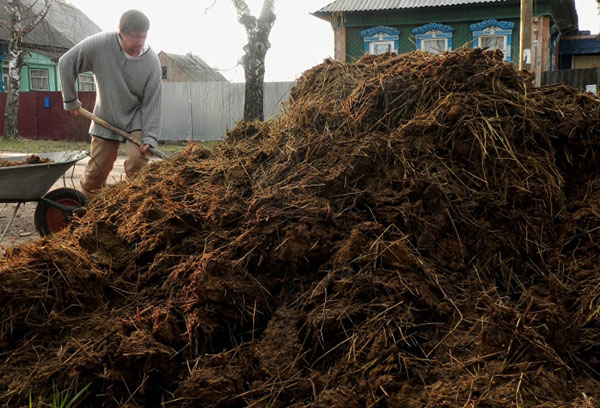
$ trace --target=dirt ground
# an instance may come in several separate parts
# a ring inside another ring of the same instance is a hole
[[[10,247],[36,239],[39,237],[34,225],[34,213],[37,205],[36,201],[22,204],[21,204],[13,221],[4,238],[0,243],[0,255],[4,253],[5,249]],[[80,189],[79,182],[86,164],[89,159],[86,159],[80,161],[65,173],[64,178],[60,178],[49,191],[62,187],[68,187]],[[8,204],[0,203],[0,237],[7,226],[13,214],[17,204],[9,203]],[[123,165],[126,157],[120,155],[117,160],[108,180],[108,184],[114,184],[122,180],[125,176]],[[12,152],[0,152],[0,158],[9,155],[20,154]]]

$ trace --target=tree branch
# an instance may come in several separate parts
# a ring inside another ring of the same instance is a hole
[[[208,14],[207,13],[211,8],[215,6],[218,0],[214,0],[212,4],[209,6],[205,8],[204,14]]]
[[[54,0],[45,0],[45,4],[43,9],[41,11],[37,16],[33,22],[32,22],[27,26],[23,29],[23,35],[25,35],[32,31],[34,28],[44,20],[47,14],[49,9],[53,3]]]
[[[259,20],[267,21],[272,20],[274,23],[275,17],[274,10],[274,6],[275,0],[264,0],[264,1]]]
[[[261,31],[268,36],[273,25],[276,19],[276,16],[274,12],[274,6],[275,0],[264,0],[264,1],[260,16],[258,22],[260,32]]]
[[[257,22],[256,18],[250,14],[249,8],[245,0],[232,0],[232,2],[237,11],[238,17],[238,21],[245,27],[247,32],[250,32],[256,28]]]

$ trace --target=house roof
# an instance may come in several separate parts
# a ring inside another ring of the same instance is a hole
[[[223,75],[212,68],[199,57],[191,53],[185,55],[181,55],[160,51],[170,59],[181,69],[190,76],[191,79],[196,82],[224,81],[228,81]]]
[[[600,44],[596,38],[597,37],[591,37],[593,38],[567,40],[563,39],[560,43],[559,54],[562,55],[579,55],[600,54]]]
[[[56,30],[62,34],[66,41],[64,45],[69,45],[69,48],[78,43],[85,38],[103,30],[86,15],[73,5],[63,0],[55,0],[54,4],[50,8],[48,12],[48,20]],[[41,8],[40,1],[38,0],[36,4]],[[118,21],[115,21],[116,28]]]
[[[49,9],[45,19],[23,38],[23,43],[26,49],[34,50],[55,60],[66,51],[85,38],[102,30],[93,21],[77,8],[64,0],[55,0]],[[39,13],[43,8],[45,2],[37,0],[23,0],[24,5],[29,7],[22,20],[24,25],[30,23]],[[10,36],[9,31],[0,24],[0,43],[7,43]],[[4,10],[9,0],[0,0],[0,9]],[[4,12],[0,20],[5,20],[9,17]]]
[[[325,20],[329,22],[336,13],[361,13],[394,10],[419,9],[464,6],[482,4],[482,5],[494,3],[496,4],[505,3],[519,4],[520,0],[336,0],[326,6],[312,13],[312,15]],[[568,31],[577,26],[578,20],[574,0],[549,0],[552,4],[553,14],[562,16],[556,21],[561,31]]]
[[[595,55],[600,54],[600,38],[596,35],[590,34],[590,31],[572,31],[574,32],[567,33],[561,40],[559,48],[559,55],[588,55],[593,54]]]
[[[494,3],[507,2],[512,0],[337,0],[313,13],[315,15],[319,17],[335,12],[350,12],[373,11],[433,7],[452,6],[485,3]]]

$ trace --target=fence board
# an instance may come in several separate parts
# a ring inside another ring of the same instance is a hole
[[[162,105],[163,109],[160,141],[219,140],[243,118],[244,90],[244,83],[208,82],[206,83],[162,83]],[[20,95],[19,127],[21,135],[30,139],[84,141],[88,140],[89,121],[82,117],[76,117],[63,109],[61,92],[25,92]],[[264,96],[264,110],[266,120],[280,113],[282,104],[287,101],[294,82],[265,83]],[[79,92],[79,97],[84,107],[92,112],[95,99],[95,92]],[[6,94],[0,93],[0,136],[3,132]],[[49,105],[45,106],[45,97],[50,101]]]
[[[215,82],[207,82],[203,83],[162,83],[163,107],[163,120],[161,134],[161,140],[168,141],[195,140],[219,140],[243,118],[243,109],[245,85],[241,83]],[[281,111],[281,105],[289,99],[289,95],[294,82],[277,82],[275,83],[265,83],[264,96],[264,110],[266,119],[273,117]],[[183,90],[184,85],[188,87],[188,91]],[[182,95],[187,92],[187,100]]]
[[[562,83],[578,88],[585,89],[587,85],[591,85],[598,84],[599,78],[598,68],[586,68],[584,69],[575,69],[551,71],[544,71],[542,77],[542,85],[548,85]]]
[[[89,131],[90,121],[80,116],[76,116],[63,109],[62,96],[60,92],[22,92],[19,96],[19,134],[23,137],[29,139],[75,141],[89,141]],[[95,101],[95,92],[79,92],[79,97],[84,108],[92,111]],[[0,137],[4,132],[4,119],[6,100],[6,93],[0,93]],[[49,98],[49,104],[45,103],[45,98]]]
[[[266,120],[280,113],[283,104],[289,100],[291,88],[294,84],[293,82],[274,82],[265,84],[264,105],[264,115]]]
[[[189,83],[170,83],[168,87],[162,87],[162,119],[161,140],[191,140],[193,134],[190,107],[190,87]]]

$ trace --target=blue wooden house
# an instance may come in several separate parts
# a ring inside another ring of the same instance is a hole
[[[575,69],[596,68],[600,67],[600,35],[591,35],[590,31],[574,31],[563,36],[560,42],[558,51],[559,57],[559,69]]]

